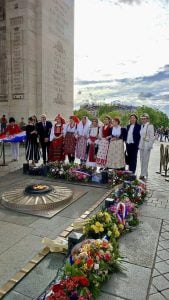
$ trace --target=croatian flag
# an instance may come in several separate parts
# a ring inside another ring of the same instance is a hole
[[[0,137],[0,142],[15,142],[13,143],[17,142],[21,142],[25,141],[26,137],[26,133],[27,132],[23,131],[19,133],[14,135],[8,136],[5,135],[7,134],[1,134]]]

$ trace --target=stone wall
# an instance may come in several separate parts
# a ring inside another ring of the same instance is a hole
[[[0,114],[4,113],[8,116],[14,116],[18,121],[23,115],[26,119],[30,115],[35,114],[39,117],[41,113],[46,113],[49,119],[53,120],[57,113],[61,113],[67,118],[72,113],[73,107],[73,75],[74,37],[74,0],[6,0],[6,8],[4,5],[4,0],[0,0],[0,6],[4,7],[4,14],[0,8]]]

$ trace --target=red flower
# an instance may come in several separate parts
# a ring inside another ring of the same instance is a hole
[[[52,286],[52,291],[55,293],[61,290],[62,290],[62,285],[60,284],[56,284]]]
[[[81,262],[80,258],[79,260],[78,258],[74,263],[77,265],[79,265]]]
[[[77,286],[77,285],[71,278],[67,278],[69,279],[65,280],[65,288],[69,291],[73,291]]]
[[[106,253],[104,257],[105,260],[108,261],[111,259],[111,255],[108,253]]]
[[[81,278],[80,276],[80,282],[82,286],[88,286],[89,284],[89,282],[87,278],[82,276]]]
[[[88,259],[86,263],[87,263],[87,267],[89,268],[93,266],[94,262],[94,260],[92,259]]]

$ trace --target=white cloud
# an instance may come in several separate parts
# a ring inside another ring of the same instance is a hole
[[[160,67],[169,63],[169,3],[164,0],[161,1],[157,0],[141,1],[139,5],[128,5],[121,1],[121,5],[115,5],[117,1],[83,0],[76,0],[75,13],[75,78],[87,80],[115,79],[127,77],[132,78],[139,76],[151,75],[157,71]],[[129,2],[124,0],[123,2]]]

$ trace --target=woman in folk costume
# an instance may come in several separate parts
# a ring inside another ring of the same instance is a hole
[[[69,123],[65,125],[64,130],[64,147],[65,155],[69,155],[68,156],[69,163],[74,163],[75,157],[76,142],[77,130],[77,124],[80,122],[77,116],[70,116],[69,119]]]
[[[120,119],[118,118],[114,118],[112,124],[113,126],[111,130],[111,138],[108,153],[107,158],[107,162],[106,166],[109,168],[121,169],[125,168],[125,164],[124,147],[124,142],[126,139],[126,130],[125,128],[121,128],[120,123]]]
[[[86,164],[87,166],[96,167],[96,157],[98,149],[98,140],[99,130],[98,121],[96,118],[92,120],[92,123],[89,130],[89,136],[87,140],[87,153],[88,155]]]
[[[86,156],[87,140],[89,132],[90,124],[91,126],[91,121],[85,116],[83,116],[81,121],[80,122],[77,127],[77,136],[76,153],[76,157],[79,158],[81,163],[85,163],[87,158]]]
[[[37,138],[38,135],[37,134],[36,122],[34,121],[33,117],[29,117],[28,119],[28,123],[26,126],[26,151],[25,151],[27,163],[29,164],[29,160],[32,160],[32,165],[36,165],[35,164],[36,161],[37,163],[40,158],[40,153],[39,146]]]
[[[97,165],[104,167],[106,165],[107,159],[107,154],[109,146],[109,141],[111,133],[111,118],[108,116],[106,116],[104,120],[104,125],[100,127],[99,134],[98,151],[96,161]]]
[[[49,149],[49,161],[51,162],[58,161],[60,162],[65,160],[64,147],[64,143],[63,128],[65,121],[61,114],[58,114],[55,119],[54,121],[56,122],[52,127],[50,135],[50,141],[51,141]]]

